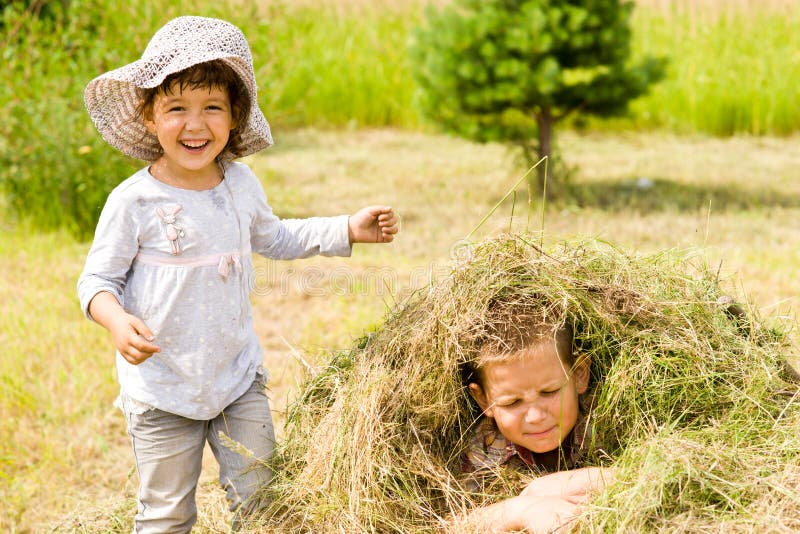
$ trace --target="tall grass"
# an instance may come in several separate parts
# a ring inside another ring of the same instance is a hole
[[[633,105],[634,123],[641,127],[657,127],[679,132],[699,132],[723,136],[736,134],[783,135],[796,131],[800,125],[800,109],[797,105],[800,95],[800,32],[800,4],[783,0],[718,2],[687,0],[665,2],[642,0],[634,14],[634,50],[643,54],[667,55],[670,61],[668,76],[647,95]]]
[[[64,9],[53,3],[54,16],[40,19],[21,7],[5,9],[0,40],[4,65],[0,75],[0,186],[14,215],[45,229],[64,227],[84,239],[90,235],[107,192],[141,163],[126,159],[101,141],[83,108],[82,92],[86,83],[100,73],[137,59],[153,32],[171,18],[184,13],[228,18],[244,30],[253,51],[260,90],[260,103],[275,130],[278,144],[283,129],[296,126],[429,128],[415,109],[415,90],[406,53],[408,32],[422,19],[424,0],[369,2],[356,0],[245,2],[238,0],[157,3],[153,0],[124,4],[109,0],[71,0]],[[794,28],[800,26],[800,4],[784,0],[719,2],[639,0],[633,16],[635,53],[669,56],[670,77],[633,105],[631,118],[617,123],[623,128],[654,128],[719,135],[747,134],[785,134],[800,128],[800,112],[795,105],[800,92],[800,38]]]
[[[296,7],[274,3],[257,24],[242,20],[242,26],[247,34],[257,62],[257,78],[262,89],[261,104],[268,116],[276,125],[285,126],[314,124],[320,126],[381,126],[414,127],[419,124],[418,115],[411,104],[414,90],[406,56],[405,42],[407,33],[418,17],[418,10],[407,7],[395,9],[365,5],[347,9]]]

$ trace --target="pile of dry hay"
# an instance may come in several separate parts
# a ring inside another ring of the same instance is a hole
[[[699,257],[672,252],[639,257],[598,242],[563,245],[545,253],[523,236],[501,238],[476,245],[469,260],[460,262],[442,283],[422,291],[392,312],[381,328],[361,340],[351,351],[333,355],[325,368],[309,377],[289,413],[285,437],[275,457],[276,478],[262,495],[273,502],[259,520],[258,527],[285,532],[418,532],[441,530],[450,515],[518,491],[511,478],[491,496],[465,493],[457,475],[460,455],[476,417],[459,375],[462,365],[476,356],[476,347],[498,303],[552,315],[553,310],[573,324],[579,350],[591,356],[595,406],[594,462],[613,462],[620,470],[619,481],[587,507],[580,524],[585,531],[717,531],[721,527],[736,531],[800,531],[800,405],[791,369],[783,363],[791,349],[782,330],[765,324],[755,311],[734,303],[718,278]]]

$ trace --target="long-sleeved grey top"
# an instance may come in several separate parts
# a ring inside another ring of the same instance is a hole
[[[161,350],[137,366],[129,363],[117,351],[116,360],[121,392],[140,403],[193,419],[212,419],[249,387],[262,363],[263,355],[254,330],[249,296],[253,285],[252,250],[271,259],[293,259],[315,255],[350,255],[347,216],[280,220],[269,207],[262,186],[245,164],[227,164],[223,181],[213,189],[200,191],[175,188],[158,181],[144,168],[117,186],[110,194],[99,219],[94,240],[78,283],[78,293],[84,313],[90,318],[89,303],[102,290],[113,294],[127,312],[140,318],[152,331]]]

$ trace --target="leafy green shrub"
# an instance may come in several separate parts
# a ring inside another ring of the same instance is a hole
[[[143,40],[134,34],[128,21],[136,17],[147,22],[146,13],[106,0],[73,1],[66,9],[48,17],[34,17],[19,5],[5,9],[5,26],[17,30],[7,35],[5,81],[0,90],[0,104],[6,115],[0,126],[0,188],[6,194],[8,206],[18,218],[29,220],[35,228],[46,230],[65,227],[79,237],[87,237],[93,230],[106,196],[113,186],[131,173],[134,167],[132,162],[105,144],[97,133],[83,106],[83,88],[88,81],[100,72],[123,62],[124,48],[141,44]]]
[[[416,77],[423,91],[422,106],[427,114],[449,131],[477,141],[507,141],[522,148],[530,163],[551,155],[553,126],[560,120],[575,112],[604,116],[622,113],[629,101],[644,93],[650,84],[663,76],[663,61],[649,58],[631,67],[629,17],[633,4],[618,0],[456,0],[439,11],[429,9],[426,27],[418,29],[412,49]],[[544,166],[539,166],[539,191],[544,189]]]

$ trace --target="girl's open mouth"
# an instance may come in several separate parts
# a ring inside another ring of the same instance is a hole
[[[180,144],[186,149],[192,152],[198,152],[205,148],[209,144],[209,140],[203,141],[181,141]]]

